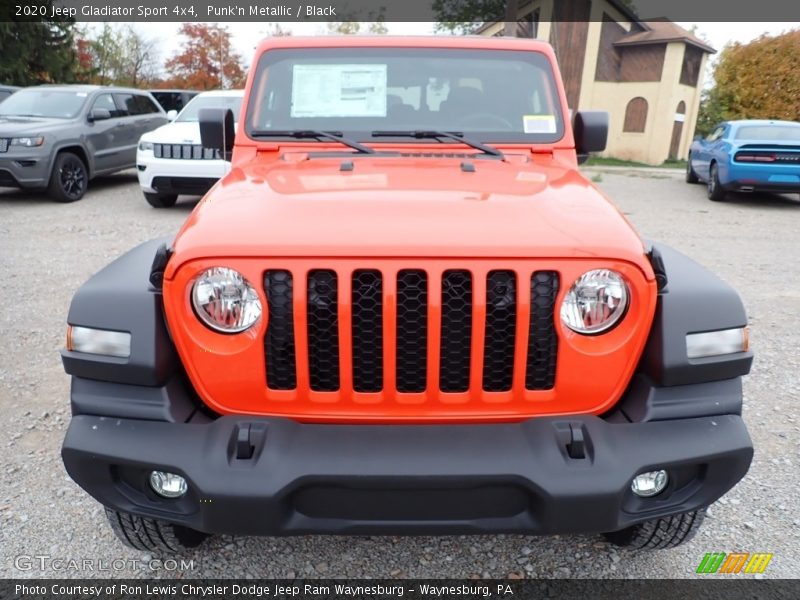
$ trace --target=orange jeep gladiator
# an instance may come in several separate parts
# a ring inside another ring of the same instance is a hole
[[[570,114],[553,50],[538,40],[463,38],[284,37],[262,42],[249,75],[237,131],[230,112],[206,108],[200,115],[202,144],[231,160],[231,171],[204,196],[176,237],[144,243],[110,264],[79,289],[71,304],[63,363],[71,379],[72,417],[62,456],[70,476],[104,506],[113,529],[123,542],[139,549],[174,551],[199,544],[207,535],[556,533],[599,532],[618,546],[665,549],[691,538],[703,520],[704,510],[744,477],[754,452],[742,418],[742,378],[751,366],[745,310],[734,289],[665,244],[643,241],[608,199],[579,173],[578,164],[590,152],[605,148],[608,116],[595,111]]]

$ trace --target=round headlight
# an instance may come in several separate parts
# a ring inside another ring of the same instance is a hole
[[[629,300],[628,288],[620,274],[609,269],[599,269],[586,272],[574,283],[565,296],[560,311],[562,322],[570,329],[581,334],[597,334],[608,330],[618,323],[625,313]]]
[[[260,317],[262,308],[257,292],[241,274],[233,269],[222,267],[217,267],[206,270],[198,277],[193,286],[191,294],[193,307],[201,321],[213,330],[225,333],[239,333],[251,327]]]

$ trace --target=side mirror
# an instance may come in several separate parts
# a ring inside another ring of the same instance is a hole
[[[178,114],[178,111],[173,109],[174,110],[169,110],[166,114],[167,119],[171,122],[174,121]]]
[[[111,119],[111,113],[109,110],[102,108],[95,108],[90,111],[88,117],[88,121],[91,122],[106,120]]]
[[[234,121],[233,112],[226,108],[201,108],[198,113],[198,118],[200,130],[201,143],[203,147],[213,150],[225,160],[230,160],[234,142]]]
[[[609,120],[608,113],[604,111],[579,111],[575,113],[573,126],[576,148],[579,164],[585,162],[588,158],[589,153],[603,151],[606,147],[608,135],[608,126]]]

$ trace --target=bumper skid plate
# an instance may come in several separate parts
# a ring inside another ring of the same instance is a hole
[[[746,473],[753,455],[752,444],[740,417],[732,415],[643,423],[613,424],[594,416],[539,418],[517,423],[477,425],[352,425],[304,424],[284,419],[226,416],[207,424],[185,424],[85,416],[74,416],[61,452],[69,475],[101,503],[123,511],[177,523],[208,533],[283,535],[315,533],[346,534],[425,534],[515,532],[540,534],[613,531],[641,521],[697,509],[710,504],[736,484]],[[153,469],[179,473],[187,479],[190,489],[184,497],[168,501],[155,495],[146,482]],[[667,489],[654,498],[639,499],[630,492],[631,479],[638,473],[665,468],[671,476]]]

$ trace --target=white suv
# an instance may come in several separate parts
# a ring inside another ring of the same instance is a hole
[[[173,206],[179,195],[204,195],[229,169],[231,165],[220,156],[218,151],[203,148],[200,142],[198,115],[200,108],[229,108],[233,111],[234,121],[238,121],[244,90],[212,91],[202,93],[193,98],[177,116],[174,121],[142,136],[139,142],[136,160],[139,182],[147,202],[153,207],[162,208]]]

